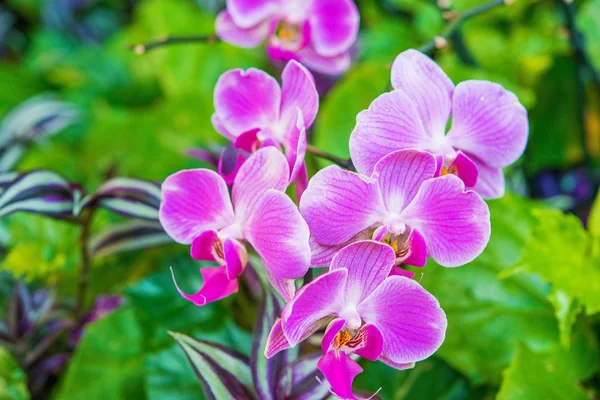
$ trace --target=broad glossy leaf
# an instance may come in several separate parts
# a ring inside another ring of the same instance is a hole
[[[183,349],[190,363],[202,385],[205,396],[209,399],[219,399],[234,398],[253,399],[252,388],[252,378],[248,359],[217,343],[194,339],[189,336],[174,332],[170,332],[173,337]]]
[[[554,365],[546,363],[525,346],[519,345],[518,350],[508,369],[504,372],[504,380],[496,399],[499,400],[537,400],[556,399],[585,400],[589,398],[585,392],[575,383],[567,378],[563,373],[563,369]]]
[[[8,400],[28,400],[30,397],[27,387],[27,376],[20,367],[12,355],[7,349],[0,347],[0,398]]]
[[[19,211],[23,211],[57,217],[68,217],[73,215],[73,193],[71,185],[63,178],[54,172],[40,170],[25,173],[14,179],[10,185],[6,185],[4,190],[0,196],[0,217]]]
[[[174,400],[197,400],[203,398],[203,394],[202,389],[193,371],[190,367],[185,355],[181,351],[177,344],[170,348],[148,357],[145,363],[145,389],[148,400],[161,400],[165,399]]]
[[[133,251],[161,245],[171,243],[172,241],[158,222],[140,220],[138,221],[129,221],[109,227],[93,236],[90,240],[89,246],[90,254],[94,257],[104,257],[113,254],[122,252]]]

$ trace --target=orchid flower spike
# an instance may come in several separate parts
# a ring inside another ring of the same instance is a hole
[[[307,179],[304,158],[306,151],[306,131],[314,122],[319,106],[319,99],[312,74],[304,67],[296,61],[289,61],[282,73],[282,86],[271,76],[260,70],[251,68],[246,71],[235,69],[224,73],[217,82],[214,93],[215,112],[211,119],[216,130],[231,141],[237,149],[247,153],[252,153],[261,147],[272,146],[284,149],[290,172],[290,181],[300,177],[305,188]],[[240,159],[238,154],[238,159],[231,164],[237,165],[227,174],[232,180],[245,159]]]
[[[199,306],[227,297],[238,290],[237,278],[241,275],[248,261],[248,255],[243,242],[248,241],[264,261],[270,281],[285,299],[291,299],[295,290],[293,280],[304,276],[308,269],[310,255],[308,227],[292,201],[284,192],[288,184],[289,170],[285,157],[275,148],[267,147],[256,152],[243,164],[233,183],[231,200],[224,180],[214,171],[203,169],[184,170],[168,177],[162,185],[162,196],[159,217],[164,230],[177,242],[191,245],[191,255],[194,259],[217,262],[220,266],[200,269],[204,280],[202,287],[196,294],[188,295],[177,288],[183,297]]]
[[[424,267],[428,255],[443,266],[450,267],[460,266],[473,260],[483,251],[490,237],[490,219],[488,206],[475,191],[466,191],[462,180],[451,174],[435,178],[437,166],[435,158],[430,152],[414,150],[401,150],[386,155],[376,163],[370,177],[332,166],[322,169],[311,179],[300,203],[300,212],[308,224],[311,234],[312,266],[327,266],[335,253],[346,244],[363,239],[373,239],[388,244],[396,253],[396,264],[402,263]],[[398,267],[397,273],[403,273]]]
[[[357,117],[357,124],[350,138],[350,152],[354,164],[360,173],[370,175],[378,161],[385,155],[397,150],[410,149],[426,150],[437,156],[440,175],[455,174],[463,180],[467,188],[472,188],[485,198],[498,198],[504,195],[504,178],[502,168],[514,163],[524,151],[528,136],[527,112],[513,93],[492,82],[471,80],[461,82],[456,86],[435,62],[417,50],[407,50],[399,55],[393,63],[391,77],[393,90],[380,96],[372,102],[368,110],[361,112]],[[451,114],[452,126],[446,135],[446,127]]]
[[[329,321],[322,343],[323,356],[318,363],[318,367],[331,386],[334,393],[342,399],[355,399],[352,390],[352,381],[363,369],[350,356],[354,354],[372,361],[379,360],[397,369],[405,369],[413,367],[415,363],[432,355],[443,344],[447,323],[446,317],[437,300],[414,280],[399,276],[389,276],[397,256],[388,245],[373,241],[358,241],[340,250],[333,259],[329,271],[298,291],[292,301],[284,307],[281,318],[273,325],[264,354],[269,358],[282,350],[294,346],[308,337]]]
[[[219,38],[237,46],[251,48],[267,41],[267,52],[273,59],[287,61],[294,59],[303,63],[313,70],[326,74],[337,75],[347,70],[351,62],[350,49],[356,40],[359,28],[360,18],[357,7],[352,0],[226,0],[227,9],[218,16],[216,23],[216,31]]]

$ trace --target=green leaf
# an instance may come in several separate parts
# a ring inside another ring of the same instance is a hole
[[[600,0],[591,0],[584,3],[581,8],[577,13],[576,18],[577,25],[585,36],[587,40],[585,40],[585,45],[590,54],[596,69],[600,69],[600,25],[598,22],[598,15],[600,15]]]
[[[27,377],[8,350],[4,348],[0,347],[0,399],[7,400],[28,400],[30,397],[27,387]]]
[[[583,227],[580,220],[575,215],[567,215],[555,210],[539,210],[532,210],[538,221],[534,228],[532,238],[525,243],[525,249],[521,258],[505,275],[515,274],[520,272],[533,273],[539,274],[545,281],[551,283],[554,289],[562,291],[568,296],[577,299],[585,307],[586,313],[590,315],[600,311],[600,255],[592,253],[593,244],[592,239]]]
[[[331,91],[321,105],[319,114],[315,123],[314,144],[319,148],[340,157],[349,158],[348,140],[351,133],[354,128],[357,114],[368,107],[373,100],[385,91],[389,83],[390,70],[385,66],[389,63],[379,62],[365,62],[351,69]]]
[[[161,400],[165,399],[174,400],[195,400],[204,398],[201,387],[193,371],[189,366],[188,361],[178,345],[175,344],[170,348],[154,355],[149,356],[146,360],[145,367],[145,387],[148,400]]]
[[[594,202],[589,215],[588,220],[588,229],[591,234],[597,238],[600,238],[600,190]]]
[[[531,238],[537,220],[531,215],[536,204],[508,194],[502,199],[490,201],[492,236],[485,252],[473,262],[459,268],[450,269],[431,264],[424,271],[422,285],[438,299],[448,318],[448,328],[445,342],[436,354],[449,364],[469,377],[474,384],[489,383],[496,384],[500,382],[502,372],[508,365],[516,353],[517,343],[522,342],[540,354],[554,353],[560,348],[558,327],[553,308],[547,298],[550,289],[537,276],[525,275],[512,276],[506,279],[499,279],[498,274],[515,263],[520,257],[526,242]],[[582,325],[577,328],[570,349],[565,351],[569,356],[569,364],[581,380],[597,370],[598,346],[592,335],[591,345],[586,351],[579,341],[587,341],[588,326]],[[547,244],[547,249],[557,249],[561,246]]]
[[[496,399],[499,400],[538,400],[555,399],[586,400],[589,398],[584,391],[563,374],[563,368],[559,368],[555,365],[546,363],[525,346],[520,345],[516,354],[510,366],[504,373],[504,380]]]
[[[56,400],[77,398],[91,400],[116,399],[114,400],[144,399],[144,365],[145,359],[142,330],[132,309],[121,309],[107,316],[86,327],[84,334],[70,363],[57,394]]]

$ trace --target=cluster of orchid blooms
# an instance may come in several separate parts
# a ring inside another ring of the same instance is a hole
[[[514,94],[488,81],[465,81],[456,86],[434,61],[412,49],[399,54],[393,64],[391,76],[392,90],[381,95],[359,114],[348,144],[356,172],[329,165],[308,180],[304,159],[307,146],[307,132],[318,113],[319,97],[311,72],[297,60],[316,70],[342,71],[349,61],[348,50],[358,31],[358,14],[351,0],[295,1],[230,1],[217,22],[217,32],[224,40],[253,47],[268,38],[268,53],[290,60],[281,74],[282,86],[271,76],[257,69],[227,71],[215,87],[213,124],[216,130],[231,141],[237,152],[235,167],[226,173],[203,169],[184,170],[168,177],[162,185],[161,222],[167,233],[177,242],[190,245],[193,259],[217,262],[218,267],[201,267],[203,285],[196,294],[179,293],[198,307],[238,292],[238,280],[248,262],[247,241],[263,260],[268,280],[287,303],[271,331],[265,353],[267,357],[294,346],[327,324],[322,341],[323,356],[317,365],[338,398],[353,399],[352,380],[362,371],[355,356],[379,361],[403,370],[432,355],[443,342],[448,321],[437,300],[426,291],[403,266],[424,267],[428,256],[444,267],[456,267],[473,261],[485,248],[491,233],[489,211],[483,198],[500,198],[504,192],[503,168],[515,162],[525,149],[528,133],[527,113]],[[311,268],[330,268],[311,282],[296,290],[296,280],[304,277]],[[284,192],[295,182],[299,206]],[[292,43],[281,40],[294,33]],[[343,16],[332,22],[332,12]]]

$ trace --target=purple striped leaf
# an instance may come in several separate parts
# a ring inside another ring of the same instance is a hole
[[[324,382],[323,374],[317,368],[317,363],[322,356],[322,352],[316,352],[302,357],[290,364],[286,368],[285,374],[289,377],[291,376],[291,386],[288,383],[287,387],[291,387],[291,391],[287,393],[285,397],[280,398],[299,400],[320,399],[326,399],[331,396],[328,387],[320,383],[317,378]]]
[[[247,358],[221,345],[207,341],[195,339],[181,333],[169,332],[182,348],[202,386],[205,397],[210,400],[231,399],[246,399],[250,400],[257,399],[252,388],[253,383],[249,364]]]
[[[258,311],[257,318],[252,335],[253,339],[250,361],[255,389],[261,400],[277,400],[278,396],[277,392],[278,382],[281,374],[288,361],[288,351],[283,351],[268,360],[264,355],[265,349],[270,331],[281,311],[283,306],[280,302],[279,298],[269,290],[265,288]]]
[[[71,184],[59,175],[53,172],[40,170],[36,170],[17,176],[13,181],[8,184],[4,181],[0,180],[0,184],[3,188],[0,195],[0,217],[19,211],[23,211],[61,218],[73,217],[74,206],[73,195]]]
[[[92,257],[102,257],[121,252],[133,251],[165,244],[172,243],[172,241],[164,231],[160,223],[152,221],[138,220],[136,221],[129,221],[112,226],[94,235],[90,240],[89,247],[89,251]]]
[[[50,96],[44,95],[32,98],[24,102],[11,111],[3,120],[0,126],[0,171],[6,171],[13,168],[21,157],[27,144],[55,134],[80,119],[80,112],[72,105],[58,100]]]
[[[83,208],[95,205],[102,207],[119,214],[130,217],[148,220],[158,220],[158,212],[160,205],[160,187],[159,183],[139,179],[119,177],[110,180],[105,183],[93,194],[83,199],[80,207]]]

